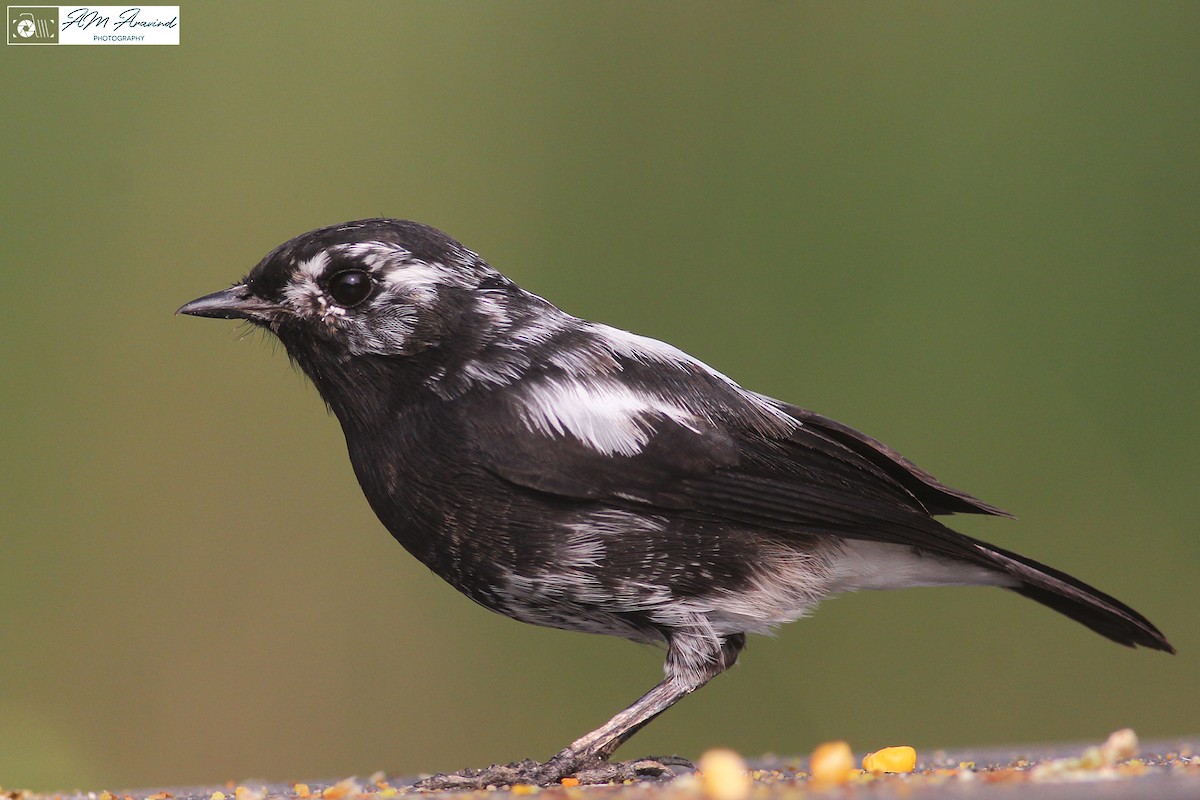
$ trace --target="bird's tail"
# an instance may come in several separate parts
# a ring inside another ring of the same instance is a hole
[[[1164,635],[1145,617],[1122,602],[1067,574],[1033,560],[965,536],[992,568],[1008,574],[1016,582],[1007,588],[1055,610],[1118,643],[1129,647],[1142,646],[1171,653],[1176,652]]]
[[[1002,587],[1028,597],[1077,621],[1109,639],[1129,647],[1142,646],[1173,653],[1174,649],[1159,630],[1141,614],[1118,600],[1067,574],[1028,558],[964,535],[925,517],[921,544],[914,544],[911,535],[886,539],[879,537],[848,537],[842,540],[839,558],[833,561],[831,592],[865,589],[893,589],[917,586],[990,585]]]

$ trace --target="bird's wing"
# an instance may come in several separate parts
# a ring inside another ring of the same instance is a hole
[[[617,500],[670,509],[693,508],[695,500],[687,482],[713,475],[718,469],[735,469],[741,458],[741,445],[733,431],[692,411],[682,400],[669,401],[644,386],[637,386],[621,376],[585,377],[546,376],[472,398],[469,404],[459,401],[481,464],[498,476],[521,487],[577,499]]]
[[[618,369],[582,376],[553,371],[512,384],[502,392],[481,393],[464,409],[480,464],[511,484],[553,495],[682,511],[797,533],[823,532],[927,546],[946,529],[930,520],[933,513],[1005,513],[945,486],[879,442],[814,413],[750,393],[693,360],[662,362],[620,357]]]
[[[848,426],[806,409],[767,398],[761,398],[787,413],[801,423],[807,436],[835,443],[882,471],[912,494],[931,515],[958,513],[967,513],[1011,517],[1008,512],[986,503],[971,495],[943,484],[932,475],[917,466],[889,446]]]
[[[743,390],[695,361],[659,358],[657,348],[641,357],[615,359],[615,369],[583,375],[547,372],[506,387],[504,391],[480,393],[461,405],[479,464],[503,481],[546,495],[731,522],[787,537],[826,534],[912,547],[1009,575],[1012,589],[1069,616],[1116,642],[1173,651],[1163,634],[1135,610],[1071,576],[1027,558],[955,532],[936,521],[932,515],[957,512],[1003,515],[1007,513],[944,485],[880,442],[817,414]]]

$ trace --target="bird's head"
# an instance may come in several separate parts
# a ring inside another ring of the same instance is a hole
[[[347,223],[311,231],[282,244],[260,261],[241,282],[227,289],[193,300],[179,309],[178,313],[209,317],[247,320],[276,334],[294,355],[296,350],[319,348],[329,357],[342,358],[366,355],[393,356],[410,355],[442,343],[489,293],[505,293],[511,283],[451,237],[423,224],[400,220],[374,219]]]
[[[514,328],[514,318],[551,314],[557,310],[521,290],[468,249],[438,230],[415,222],[387,219],[370,219],[318,229],[292,239],[270,253],[237,285],[186,303],[177,313],[248,321],[275,334],[329,401],[348,374],[358,375],[382,365],[447,391],[465,364],[486,376],[488,362],[505,371],[504,347],[495,344]]]

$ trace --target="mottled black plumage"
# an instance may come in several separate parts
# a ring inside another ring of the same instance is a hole
[[[440,786],[555,779],[599,764],[645,723],[734,663],[747,635],[804,616],[825,596],[842,591],[926,585],[996,585],[1026,595],[1125,645],[1172,651],[1164,636],[1138,612],[1068,575],[950,530],[933,517],[950,513],[1007,514],[945,485],[878,441],[810,411],[750,392],[670,345],[572,317],[512,283],[450,237],[418,223],[376,218],[302,234],[269,254],[236,286],[186,304],[181,313],[248,320],[276,334],[342,423],[353,468],[372,507],[388,530],[418,559],[477,603],[525,622],[667,644],[666,679],[626,710],[543,765],[530,763],[441,780]]]

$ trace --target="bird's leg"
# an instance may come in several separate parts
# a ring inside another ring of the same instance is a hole
[[[586,782],[606,782],[650,775],[672,775],[668,766],[654,759],[609,765],[608,760],[613,752],[647,724],[683,697],[701,687],[733,664],[745,643],[744,633],[720,638],[704,631],[678,631],[669,637],[664,680],[628,707],[597,729],[579,738],[540,768],[538,777],[541,784],[556,782],[567,776],[576,775]]]
[[[680,699],[699,688],[733,664],[746,641],[743,633],[720,638],[703,628],[673,631],[669,636],[664,680],[599,728],[581,737],[544,764],[527,761],[452,774],[435,775],[412,786],[412,790],[474,790],[523,783],[546,785],[557,783],[564,777],[575,776],[584,784],[600,783],[650,777],[674,777],[669,766],[688,763],[681,759],[645,759],[613,764],[607,762],[613,752],[639,730]]]
[[[695,689],[673,677],[668,677],[641,698],[596,730],[578,739],[557,755],[542,765],[531,760],[450,774],[438,774],[417,783],[411,788],[416,790],[459,791],[483,790],[490,786],[504,786],[518,784],[552,785],[569,776],[577,776],[582,784],[606,783],[641,777],[668,777],[672,775],[668,767],[653,759],[615,764],[608,764],[608,757],[621,743],[683,696]]]
[[[691,685],[672,676],[665,679],[636,701],[600,727],[576,740],[568,747],[543,765],[539,772],[539,783],[552,783],[570,775],[604,769],[611,754],[627,739],[684,696],[703,684]]]

